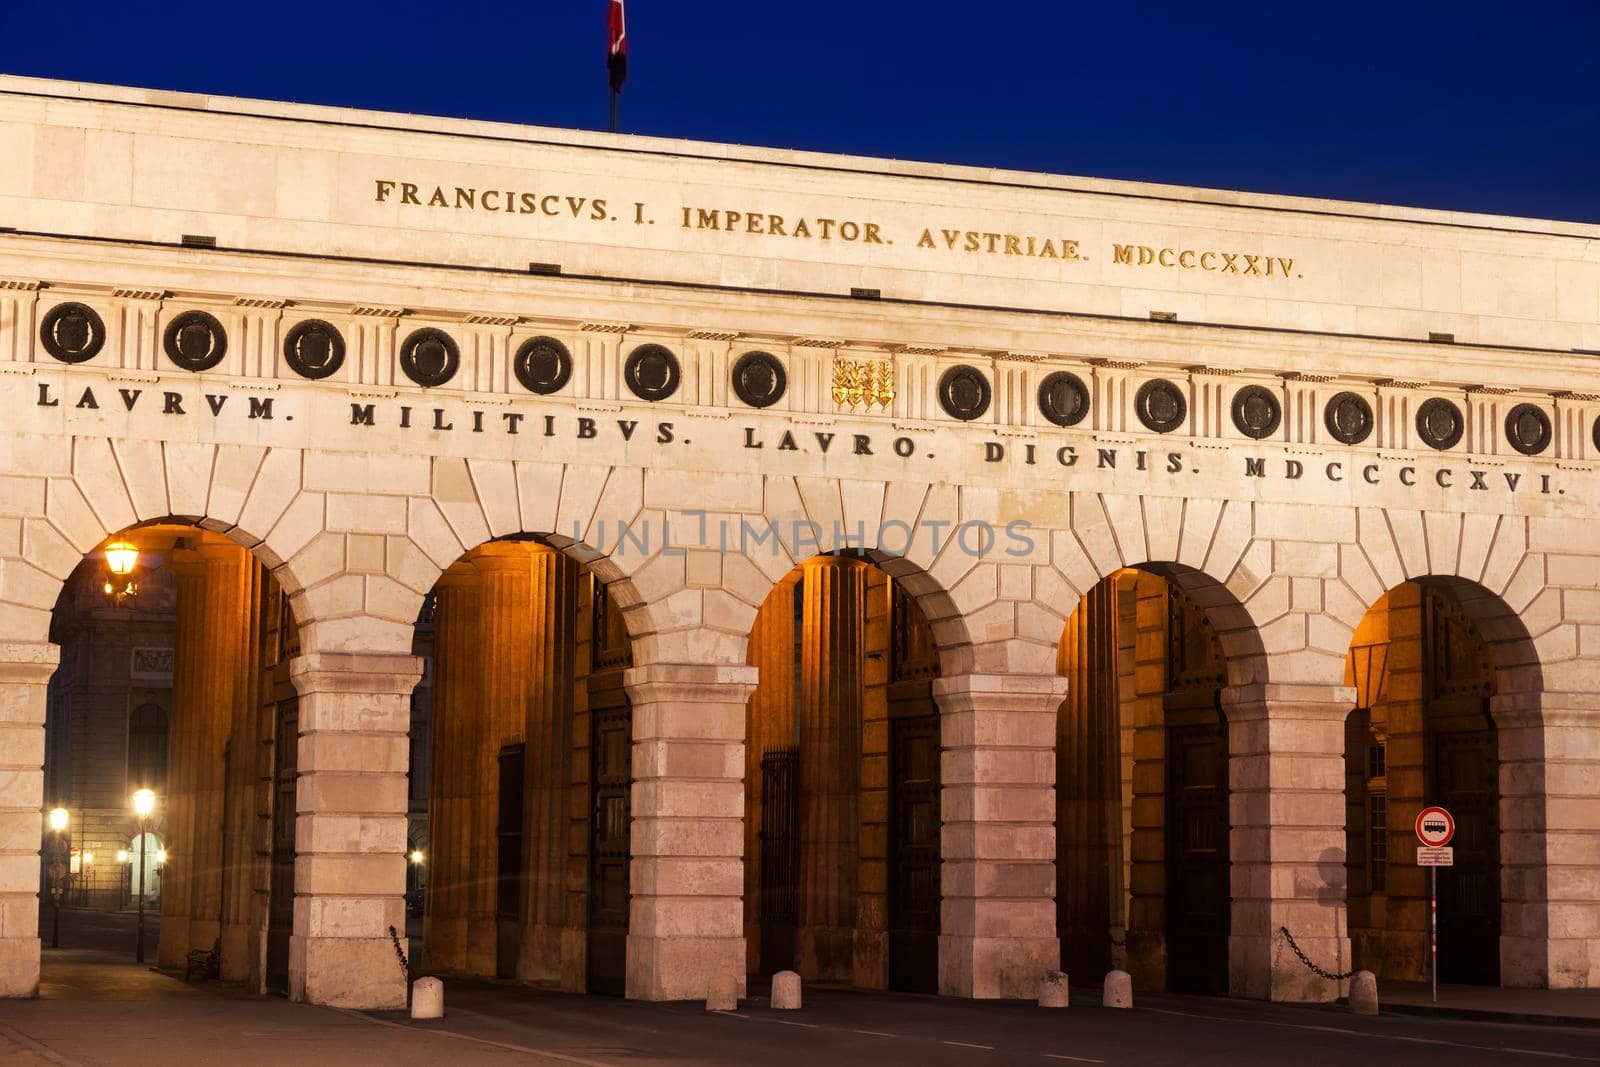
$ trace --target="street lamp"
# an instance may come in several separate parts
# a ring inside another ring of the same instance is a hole
[[[65,851],[66,843],[65,833],[69,823],[69,812],[64,807],[57,807],[48,812],[48,825],[51,832],[51,855],[48,869],[53,911],[52,948],[59,948],[60,909],[62,898],[66,890],[68,876]]]
[[[146,822],[155,805],[155,794],[149,788],[141,788],[134,793],[131,799],[138,822],[137,854],[138,871],[137,906],[138,910],[136,954],[136,962],[143,963],[145,959],[145,872],[147,864],[147,849]]]
[[[104,551],[107,578],[104,584],[104,593],[112,599],[114,606],[121,606],[124,601],[138,596],[138,586],[134,576],[139,554],[135,546],[125,541],[111,543]]]

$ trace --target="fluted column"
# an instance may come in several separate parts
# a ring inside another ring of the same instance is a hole
[[[743,664],[651,662],[628,669],[625,680],[634,715],[631,902],[627,952],[626,996],[648,1000],[688,1000],[704,998],[712,977],[734,976],[742,992],[745,973],[745,945],[741,926],[743,781],[743,740],[747,699],[756,682],[757,669]],[[722,635],[709,633],[687,636],[676,644],[684,648],[718,648]]]
[[[793,571],[775,586],[758,612],[751,629],[747,649],[747,662],[758,670],[762,683],[756,686],[748,702],[745,766],[745,931],[748,955],[747,970],[753,974],[761,969],[762,873],[762,833],[776,829],[765,824],[763,760],[770,751],[793,748],[796,738],[796,621],[794,603],[799,574]]]
[[[936,679],[932,688],[941,713],[942,771],[942,882],[944,887],[939,944],[939,992],[944,995],[978,998],[1035,997],[1040,974],[1059,967],[1060,943],[1055,934],[1055,806],[1052,780],[1057,713],[1068,683],[1058,675],[972,674]]]
[[[59,661],[60,649],[55,644],[0,642],[0,780],[8,784],[0,793],[0,997],[32,997],[38,993],[40,949],[37,927],[40,880],[40,848],[45,830],[41,814],[44,806],[43,769],[48,682]]]
[[[1056,761],[1059,932],[1065,969],[1074,974],[1100,974],[1111,967],[1110,937],[1113,925],[1120,925],[1122,811],[1119,724],[1117,601],[1115,582],[1102,582],[1090,591],[1067,622],[1062,647],[1068,690],[1058,718]]]
[[[467,971],[469,904],[471,891],[474,805],[483,769],[479,765],[478,725],[482,723],[476,703],[480,669],[474,646],[479,614],[479,578],[469,566],[457,563],[436,582],[433,704],[431,714],[428,884],[425,899],[425,957],[431,970],[459,973]]]
[[[848,980],[852,973],[857,878],[859,781],[861,738],[865,565],[837,557],[823,557],[803,565],[804,605],[799,737],[800,923],[797,939],[797,968],[805,978]]]
[[[249,608],[252,560],[247,551],[231,542],[207,542],[197,551],[204,565],[204,611],[199,631],[191,630],[191,644],[178,643],[176,656],[197,656],[199,691],[191,694],[191,728],[197,730],[194,807],[188,943],[191,949],[210,949],[220,940],[228,826],[226,802],[230,739],[247,667],[246,649],[252,624]]]
[[[167,839],[162,843],[168,858],[162,870],[161,923],[156,957],[163,968],[182,968],[188,951],[194,877],[194,822],[199,781],[199,749],[204,731],[202,657],[205,598],[205,565],[196,553],[176,552],[170,564],[176,579],[172,716],[169,725],[169,755],[166,796],[157,799],[166,809]]]
[[[557,981],[577,970],[563,967],[564,960],[578,951],[583,929],[569,925],[566,887],[571,774],[578,569],[575,563],[552,549],[536,544],[527,565],[530,576],[528,634],[523,648],[527,661],[527,685],[523,703],[525,748],[524,873],[521,943],[516,977],[526,980]]]
[[[1279,1001],[1332,1001],[1341,994],[1340,983],[1316,977],[1293,956],[1277,931],[1287,926],[1303,952],[1327,971],[1348,970],[1351,943],[1342,921],[1345,901],[1344,727],[1355,700],[1355,689],[1345,686],[1257,684],[1224,689],[1223,702],[1229,729],[1231,830],[1236,846],[1231,857],[1233,894],[1229,956],[1229,995]]]
[[[260,951],[258,918],[255,907],[256,824],[256,785],[258,777],[259,720],[261,713],[261,599],[270,578],[261,564],[247,556],[242,595],[243,625],[233,704],[229,712],[230,724],[226,766],[223,876],[221,977],[228,981],[242,981],[251,974]]]
[[[395,1010],[406,1003],[406,985],[388,929],[404,930],[408,791],[406,776],[411,693],[422,672],[417,657],[390,653],[312,652],[292,659],[289,672],[298,694],[299,729],[294,927],[290,945],[290,999],[359,1010]]]
[[[520,941],[518,914],[502,919],[498,909],[500,844],[499,799],[501,790],[499,757],[502,747],[523,741],[532,664],[533,621],[532,588],[529,547],[518,543],[486,544],[471,556],[471,566],[478,580],[478,614],[470,653],[476,657],[476,692],[472,694],[474,751],[469,757],[477,769],[470,783],[473,790],[468,912],[468,972],[488,976],[511,976],[517,973],[514,961],[501,955],[515,955]],[[524,861],[527,842],[524,824]]]

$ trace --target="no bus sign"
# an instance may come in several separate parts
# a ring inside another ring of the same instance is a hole
[[[1455,821],[1446,809],[1438,806],[1431,806],[1423,809],[1416,818],[1415,827],[1416,836],[1422,845],[1431,848],[1440,848],[1449,844],[1453,837],[1456,829]]]

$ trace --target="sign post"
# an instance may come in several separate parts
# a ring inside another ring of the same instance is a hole
[[[1415,822],[1415,832],[1421,846],[1417,850],[1417,863],[1430,869],[1429,931],[1430,937],[1430,975],[1432,986],[1432,1001],[1437,1004],[1438,970],[1437,904],[1437,871],[1439,866],[1453,866],[1453,849],[1447,847],[1455,832],[1455,821],[1446,809],[1438,806],[1428,806],[1419,813]]]

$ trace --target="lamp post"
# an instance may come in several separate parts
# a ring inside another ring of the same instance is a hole
[[[147,851],[146,822],[154,807],[155,795],[150,789],[141,788],[132,795],[132,804],[138,820],[138,835],[135,853],[138,868],[137,891],[137,908],[138,912],[137,927],[136,962],[143,963],[145,959],[145,872],[147,864]]]
[[[62,898],[66,890],[67,878],[66,858],[64,854],[65,836],[69,821],[69,814],[66,808],[57,807],[48,812],[48,824],[51,831],[51,856],[49,866],[49,886],[53,907],[52,948],[59,948],[60,909]]]
[[[103,589],[115,607],[121,607],[124,602],[138,595],[138,584],[134,577],[139,555],[138,550],[134,545],[124,541],[117,541],[107,546],[104,552],[107,576]]]

